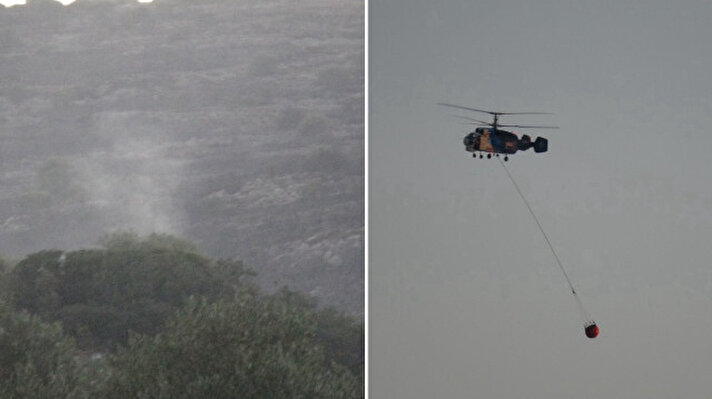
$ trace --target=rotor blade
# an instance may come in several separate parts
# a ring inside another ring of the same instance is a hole
[[[511,127],[520,128],[539,129],[559,129],[559,127],[557,126],[540,126],[520,125],[497,125],[500,127]]]
[[[445,103],[437,103],[437,105],[439,105],[449,107],[466,110],[478,112],[486,113],[494,115],[501,114],[501,113],[491,111],[483,110],[476,109],[457,105]]]
[[[479,124],[481,124],[489,126],[493,125],[493,123],[487,122],[472,118],[464,116],[458,115],[451,115],[451,116],[467,120],[472,122],[476,122]]]
[[[552,113],[542,112],[502,112],[483,110],[452,104],[444,103],[437,103],[437,105],[472,111],[486,113],[493,115],[552,115]]]
[[[552,113],[544,112],[496,112],[496,114],[501,115],[553,115]]]

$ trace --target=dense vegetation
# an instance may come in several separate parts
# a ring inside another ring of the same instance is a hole
[[[0,398],[130,398],[189,398],[204,397],[227,398],[353,398],[364,397],[364,325],[335,309],[317,309],[312,298],[284,289],[274,294],[264,294],[248,281],[253,273],[240,262],[229,260],[213,260],[203,255],[191,243],[166,235],[153,235],[143,238],[130,234],[117,234],[102,238],[100,248],[67,252],[43,251],[29,255],[13,266],[2,263],[0,270],[3,297],[0,301]]]

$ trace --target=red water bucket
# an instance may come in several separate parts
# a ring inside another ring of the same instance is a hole
[[[594,323],[596,322],[592,322],[586,325],[585,326],[585,333],[588,338],[592,339],[597,337],[599,333],[599,327]]]

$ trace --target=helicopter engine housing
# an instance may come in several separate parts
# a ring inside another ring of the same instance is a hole
[[[533,146],[530,136],[529,136],[525,134],[519,140],[517,144],[517,146],[520,151],[524,151],[527,150]]]

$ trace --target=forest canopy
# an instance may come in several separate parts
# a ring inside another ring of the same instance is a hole
[[[364,397],[364,331],[362,323],[337,310],[317,307],[313,298],[285,289],[273,294],[263,293],[248,280],[255,273],[238,261],[229,259],[213,260],[204,255],[191,243],[172,236],[154,234],[143,238],[128,232],[102,237],[99,248],[72,251],[46,250],[28,255],[13,266],[2,263],[0,282],[4,288],[0,305],[0,398],[61,397],[279,397],[347,398]]]

